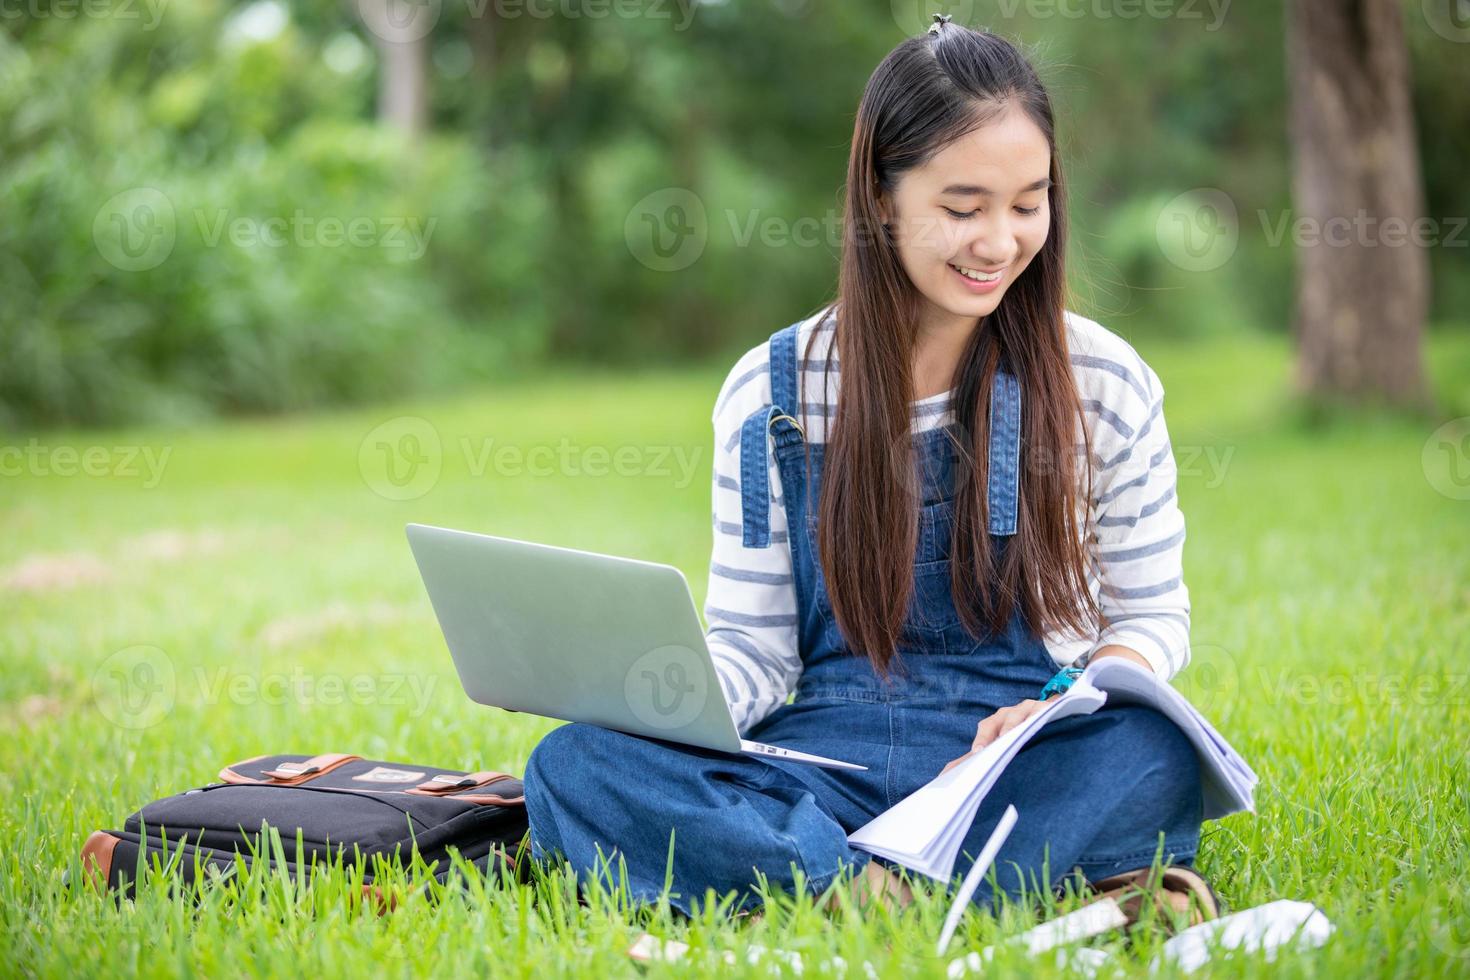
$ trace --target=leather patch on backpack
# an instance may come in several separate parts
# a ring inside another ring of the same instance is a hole
[[[376,766],[361,774],[351,777],[353,780],[378,783],[402,783],[413,782],[423,779],[425,771],[417,771],[391,768],[383,766]]]

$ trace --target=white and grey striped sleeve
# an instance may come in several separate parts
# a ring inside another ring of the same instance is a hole
[[[1147,409],[1114,416],[1113,427],[1119,438],[1102,458],[1093,501],[1093,534],[1088,536],[1099,587],[1099,604],[1107,622],[1088,654],[1112,643],[1128,647],[1146,658],[1158,676],[1167,681],[1189,662],[1190,603],[1181,568],[1186,525],[1176,497],[1177,469],[1163,413],[1163,386],[1156,373],[1139,359],[1146,397],[1138,403]]]
[[[797,627],[798,610],[779,472],[768,449],[771,541],[767,548],[745,548],[742,537],[742,498],[740,488],[740,426],[748,414],[768,401],[769,381],[759,377],[766,364],[748,356],[739,362],[726,380],[712,415],[714,442],[712,485],[713,542],[705,607],[707,639],[724,694],[742,736],[786,699],[801,672]]]

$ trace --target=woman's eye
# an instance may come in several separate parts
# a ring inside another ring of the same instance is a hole
[[[952,217],[958,220],[967,220],[972,218],[979,213],[979,210],[968,212],[957,212],[945,206],[944,210]],[[1039,213],[1041,208],[1038,206],[1033,208],[1015,208],[1018,213],[1025,216],[1033,216]]]

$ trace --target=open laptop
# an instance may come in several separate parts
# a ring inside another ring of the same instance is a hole
[[[464,689],[474,702],[720,751],[738,752],[832,768],[863,770],[863,766],[741,738],[723,695],[689,586],[681,571],[673,566],[425,525],[408,524],[407,536]]]

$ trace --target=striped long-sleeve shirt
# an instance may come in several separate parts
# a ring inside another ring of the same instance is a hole
[[[1108,625],[1091,636],[1044,635],[1045,645],[1059,666],[1084,662],[1097,649],[1114,643],[1139,652],[1166,681],[1189,663],[1190,605],[1181,570],[1185,525],[1176,497],[1176,466],[1162,412],[1164,390],[1157,375],[1125,340],[1093,321],[1069,311],[1066,315],[1070,359],[1092,445],[1093,489],[1084,533],[1090,589]],[[744,354],[727,376],[713,408],[714,454],[712,497],[713,544],[706,602],[707,639],[725,695],[742,735],[788,698],[802,672],[797,633],[798,611],[779,469],[768,451],[771,547],[747,549],[741,541],[740,426],[749,413],[771,402],[768,340]],[[819,313],[800,324],[796,351],[804,355],[812,330],[820,331],[809,359],[799,365],[805,403],[802,422],[807,439],[823,443],[835,405],[839,375],[831,318]],[[951,391],[912,402],[913,432],[944,425],[952,421]],[[829,387],[823,392],[823,370],[832,359]]]

